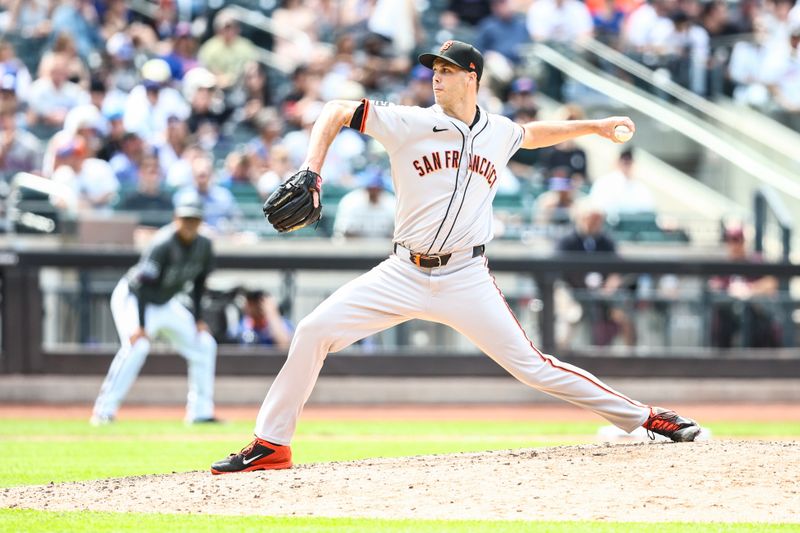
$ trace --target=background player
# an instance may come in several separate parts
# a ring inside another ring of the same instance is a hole
[[[186,422],[215,422],[213,396],[217,344],[200,317],[200,303],[206,279],[212,268],[213,253],[211,241],[198,233],[203,215],[203,208],[199,198],[187,198],[176,205],[173,222],[159,230],[137,264],[121,279],[111,296],[111,308],[117,330],[122,344],[113,361],[95,403],[91,423],[97,426],[111,422],[124,398],[137,376],[150,350],[152,337],[162,336],[187,360],[189,388],[187,401]],[[192,282],[193,312],[189,311],[173,297]]]
[[[636,127],[628,117],[613,117],[601,120],[531,122],[521,126],[477,107],[477,92],[483,68],[483,56],[469,44],[447,40],[437,54],[423,54],[418,60],[434,72],[432,83],[436,105],[428,108],[398,106],[364,100],[360,102],[329,101],[312,130],[307,158],[302,167],[318,174],[328,149],[342,126],[348,125],[381,141],[390,156],[397,201],[393,254],[374,269],[340,288],[300,322],[290,347],[288,359],[272,385],[258,415],[255,431],[256,439],[239,452],[211,465],[212,474],[291,467],[291,442],[301,410],[310,395],[327,354],[341,350],[360,339],[413,318],[437,321],[456,329],[523,383],[590,410],[629,432],[643,425],[676,441],[693,441],[701,429],[696,423],[673,412],[639,403],[610,388],[591,374],[538,351],[517,322],[489,270],[484,254],[485,244],[492,239],[492,201],[496,192],[495,182],[510,158],[520,148],[531,149],[549,146],[586,134],[596,134],[614,141],[615,126]]]

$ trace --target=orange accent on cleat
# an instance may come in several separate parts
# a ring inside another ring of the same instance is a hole
[[[231,454],[226,458],[215,463],[211,466],[211,473],[215,475],[239,472],[245,472],[261,470],[268,470],[287,469],[292,467],[292,456],[290,446],[277,445],[259,438],[256,438],[238,453]]]

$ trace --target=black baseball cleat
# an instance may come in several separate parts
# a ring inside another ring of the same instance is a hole
[[[654,432],[666,437],[676,442],[687,442],[694,441],[701,431],[701,427],[693,420],[679,416],[676,412],[658,407],[651,407],[651,412],[649,417],[643,426],[647,431],[649,437],[653,440],[655,439]]]
[[[231,454],[226,458],[216,462],[211,467],[211,473],[216,475],[228,473],[291,468],[291,450],[290,446],[277,445],[256,437],[252,442],[238,453]]]

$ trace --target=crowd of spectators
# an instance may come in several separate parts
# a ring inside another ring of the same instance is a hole
[[[755,105],[776,105],[792,113],[797,105],[797,42],[800,38],[800,9],[783,0],[757,5],[753,0],[742,0],[735,12],[718,0],[703,5],[697,0],[631,0],[439,1],[422,4],[412,0],[282,1],[267,13],[281,36],[263,33],[243,24],[236,6],[213,10],[207,2],[158,0],[146,17],[119,0],[1,0],[0,9],[0,121],[0,171],[5,181],[19,171],[34,172],[64,185],[52,201],[63,217],[76,217],[81,210],[163,210],[165,200],[198,193],[207,204],[207,223],[221,233],[235,231],[252,210],[240,204],[260,202],[303,162],[310,129],[327,99],[368,97],[421,106],[432,105],[431,71],[415,64],[414,56],[447,38],[466,38],[486,53],[487,82],[481,85],[480,103],[521,123],[537,118],[537,81],[526,75],[522,47],[534,41],[570,43],[593,35],[652,66],[686,74],[685,83],[703,94],[707,89],[707,67],[719,59],[710,49],[714,37],[754,32],[754,38],[739,40],[732,48],[730,68],[734,96]],[[564,220],[565,187],[586,193],[593,187],[585,153],[572,142],[546,150],[517,153],[499,185],[499,194],[535,196],[549,188],[563,199],[528,203],[555,212],[557,224]],[[363,189],[378,169],[387,169],[386,156],[374,142],[347,128],[336,139],[322,172],[328,190],[335,190],[334,202],[351,189]],[[581,118],[581,108],[570,104],[562,112],[563,118]],[[549,220],[550,214],[531,213],[528,205],[523,220]],[[341,236],[348,234],[330,223],[324,230]],[[384,175],[382,189],[391,196],[391,180]],[[675,58],[690,58],[691,67]]]

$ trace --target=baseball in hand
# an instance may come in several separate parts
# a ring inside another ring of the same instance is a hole
[[[633,135],[633,131],[628,127],[624,125],[617,125],[614,130],[614,135],[617,140],[624,143],[630,140]]]

